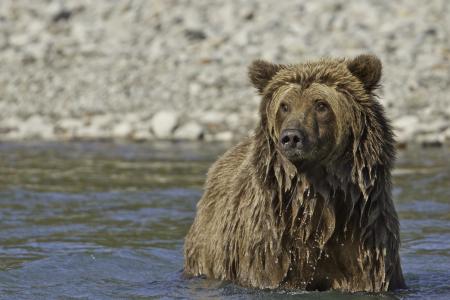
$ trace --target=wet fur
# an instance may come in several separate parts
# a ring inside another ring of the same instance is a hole
[[[394,158],[393,135],[382,108],[373,93],[381,75],[381,65],[376,57],[365,55],[352,60],[338,59],[325,59],[315,62],[296,65],[275,65],[257,60],[250,68],[250,78],[262,96],[260,109],[261,121],[254,134],[224,154],[209,170],[204,194],[197,206],[197,215],[185,241],[185,274],[192,276],[205,275],[209,278],[229,280],[245,286],[261,288],[294,288],[310,290],[370,291],[375,292],[405,287],[398,253],[400,240],[398,219],[391,197],[391,169]],[[337,119],[339,132],[337,148],[322,163],[312,166],[295,166],[282,155],[277,146],[278,142],[274,122],[274,94],[280,87],[291,83],[303,86],[319,83],[335,88],[342,96],[342,114]]]

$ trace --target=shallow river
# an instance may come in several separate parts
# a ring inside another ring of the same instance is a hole
[[[157,144],[73,143],[2,143],[0,147],[0,299],[109,299],[184,298],[247,299],[379,299],[450,299],[450,149],[414,149],[399,153],[394,176],[394,197],[401,220],[402,246],[401,254],[403,267],[409,289],[401,292],[381,294],[344,294],[332,292],[310,292],[264,291],[242,288],[230,283],[201,279],[186,280],[181,276],[183,239],[194,216],[196,203],[201,195],[201,189],[208,166],[225,149],[223,145],[161,143]]]

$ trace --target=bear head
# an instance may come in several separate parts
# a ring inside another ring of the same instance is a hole
[[[372,55],[361,55],[353,59],[324,59],[313,62],[291,65],[274,64],[261,60],[254,61],[249,68],[250,80],[262,96],[262,101],[260,106],[261,122],[260,127],[277,152],[296,166],[328,166],[349,159],[352,170],[352,179],[359,184],[364,194],[373,183],[375,174],[380,165],[390,167],[394,155],[392,131],[383,110],[374,93],[379,85],[382,66],[379,59]]]

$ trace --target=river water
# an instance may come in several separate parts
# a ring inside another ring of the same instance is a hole
[[[263,291],[243,288],[227,282],[201,279],[185,279],[181,276],[183,239],[194,217],[196,203],[201,195],[206,172],[211,163],[226,149],[226,145],[173,143],[142,144],[95,143],[0,143],[0,299],[142,299],[161,298],[197,299],[201,298],[230,299],[439,299],[450,299],[450,149],[412,149],[399,153],[394,176],[394,197],[401,221],[402,263],[409,290],[380,294],[321,292]]]

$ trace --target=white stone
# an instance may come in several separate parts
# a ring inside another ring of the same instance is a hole
[[[393,127],[394,133],[396,137],[397,143],[402,144],[407,144],[407,141],[413,140],[422,126],[418,117],[411,115],[406,115],[395,119],[393,123]]]
[[[48,122],[39,116],[32,116],[22,123],[20,124],[19,129],[19,135],[26,139],[46,139],[44,140],[54,139],[55,135],[54,134],[54,129],[52,125]]]
[[[192,121],[185,124],[176,130],[174,134],[174,138],[182,140],[197,140],[201,138],[204,132],[203,128],[197,123],[193,121]]]
[[[241,124],[241,120],[238,114],[236,113],[230,113],[226,118],[226,124],[232,129],[236,129]]]
[[[230,131],[223,131],[225,132],[221,132],[214,135],[214,140],[218,141],[222,141],[226,142],[227,141],[231,141],[233,138],[233,133]]]
[[[450,127],[448,128],[447,128],[443,134],[446,140],[450,140]]]
[[[114,137],[124,138],[129,137],[131,136],[134,130],[133,126],[130,123],[126,122],[121,122],[114,126],[112,133]]]
[[[396,145],[402,148],[406,147],[407,143],[412,140],[413,136],[412,134],[409,134],[402,131],[394,130],[395,138]]]
[[[440,119],[436,119],[438,120],[431,120],[428,122],[423,122],[420,127],[420,130],[418,130],[422,133],[438,133],[443,131],[447,128],[449,127],[449,123],[447,121]]]
[[[115,122],[113,116],[109,115],[94,115],[96,116],[92,116],[89,121],[91,127],[98,128],[112,127],[112,126]]]
[[[189,85],[189,91],[191,96],[196,96],[201,92],[202,88],[203,87],[199,84],[194,82]]]
[[[200,119],[202,123],[211,124],[222,124],[225,122],[226,114],[221,112],[215,111],[208,111],[201,114]]]
[[[28,45],[26,52],[26,54],[33,58],[33,59],[38,60],[42,59],[45,57],[47,50],[47,45],[43,43],[35,43],[37,44]]]
[[[119,116],[119,118],[121,121],[134,124],[139,123],[140,119],[140,117],[138,113],[128,113],[121,116]]]
[[[169,138],[172,134],[173,131],[177,124],[178,120],[178,116],[176,112],[172,111],[161,111],[154,115],[151,121],[151,127],[154,133],[157,138]]]
[[[0,127],[5,128],[9,128],[13,129],[15,128],[17,129],[23,121],[23,120],[16,117],[9,117],[9,118],[1,120],[0,125]]]
[[[139,129],[135,131],[132,136],[132,139],[136,141],[142,141],[151,140],[153,137],[150,131],[148,130],[143,129]]]
[[[20,33],[18,34],[12,35],[9,40],[10,44],[14,46],[21,47],[22,47],[28,44],[29,43],[31,38],[30,35],[22,33],[21,35]]]
[[[56,124],[57,131],[56,132],[57,136],[59,136],[65,139],[70,139],[76,137],[81,129],[84,125],[83,121],[79,119],[71,118],[67,118],[65,119],[59,120]]]
[[[75,130],[83,126],[83,124],[82,120],[73,118],[66,118],[68,119],[63,119],[57,122],[58,127],[60,127],[67,130]]]
[[[406,131],[411,132],[409,131],[414,131],[419,125],[419,119],[417,116],[409,115],[405,115],[394,120],[393,125],[394,128],[399,130]]]
[[[87,126],[85,127],[81,127],[75,132],[73,136],[67,136],[67,138],[73,138],[90,139],[94,139],[99,137],[99,133],[97,129],[97,128],[91,126]]]

